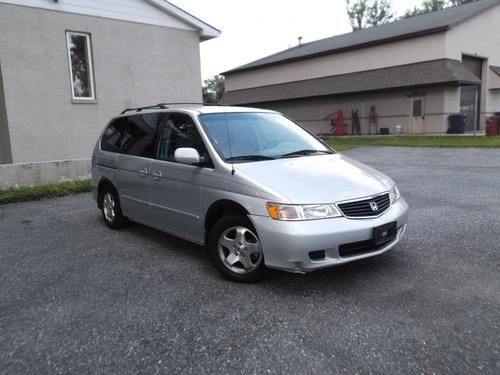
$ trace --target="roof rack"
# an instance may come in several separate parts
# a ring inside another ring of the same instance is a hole
[[[170,105],[203,105],[205,106],[214,105],[216,106],[221,104],[206,103],[194,102],[173,102],[171,103],[159,103],[155,105],[142,107],[132,108],[127,108],[123,110],[120,114],[124,114],[127,112],[133,111],[140,112],[143,110],[148,109],[168,109]]]
[[[120,114],[125,114],[126,112],[133,111],[139,112],[146,109],[164,109],[168,108],[164,103],[160,103],[155,105],[142,107],[131,108],[127,108],[123,110]]]

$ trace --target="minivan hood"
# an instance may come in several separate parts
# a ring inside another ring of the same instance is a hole
[[[234,165],[236,173],[241,172],[247,178],[280,193],[289,199],[289,202],[278,202],[299,204],[314,203],[330,203],[364,197],[390,190],[394,183],[390,178],[370,167],[337,153],[338,154],[309,156],[245,163],[239,163]]]

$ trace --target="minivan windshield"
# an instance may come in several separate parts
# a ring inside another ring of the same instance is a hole
[[[253,113],[225,113],[203,114],[199,116],[202,125],[215,148],[225,161],[242,162],[268,160],[280,158],[297,157],[311,155],[316,155],[333,153],[334,152],[299,126],[278,113]]]

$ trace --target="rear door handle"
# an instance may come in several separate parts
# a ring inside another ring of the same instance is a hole
[[[160,180],[162,176],[162,175],[161,171],[153,171],[155,172],[151,172],[153,173],[151,174],[154,180]]]
[[[143,167],[145,168],[140,168],[138,171],[139,176],[144,177],[148,175],[148,168],[147,168]]]

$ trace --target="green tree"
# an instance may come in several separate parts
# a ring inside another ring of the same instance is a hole
[[[389,0],[346,0],[346,6],[347,12],[353,31],[356,31],[365,28],[389,22],[395,18],[392,10],[392,6]]]
[[[210,79],[204,80],[202,88],[203,102],[210,104],[216,104],[220,101],[225,90],[224,81],[224,76],[220,75],[216,75]]]

